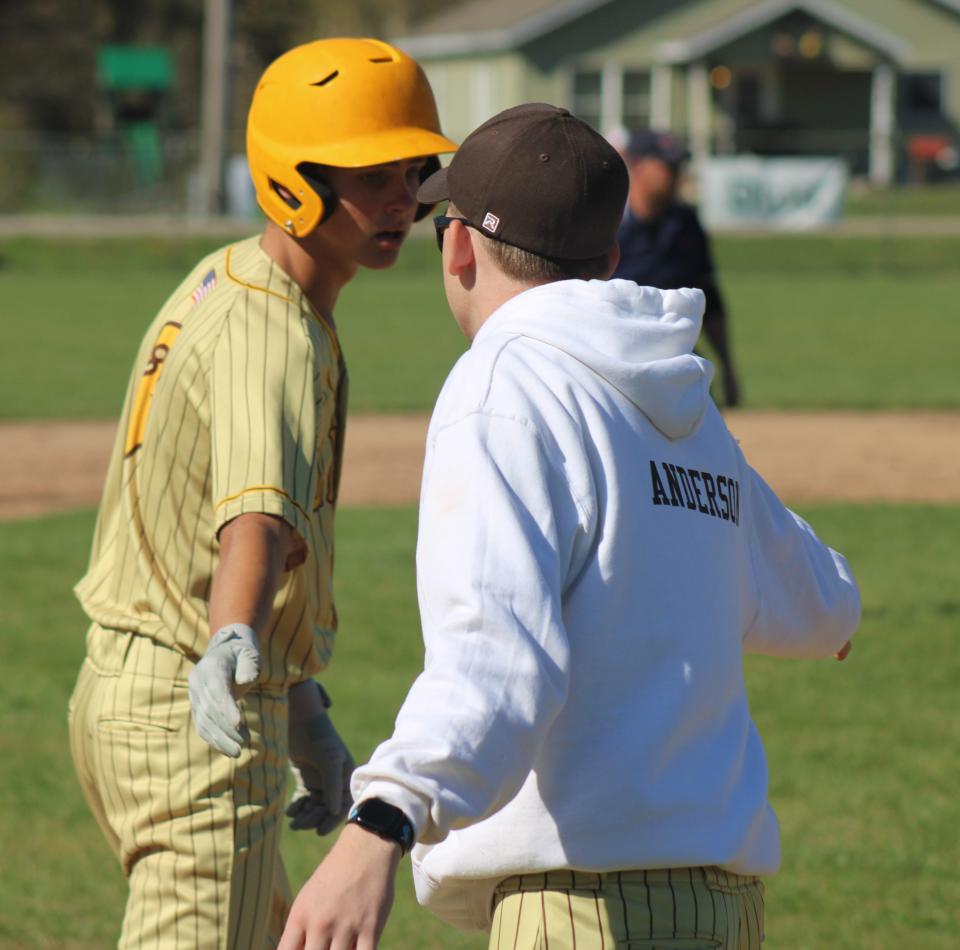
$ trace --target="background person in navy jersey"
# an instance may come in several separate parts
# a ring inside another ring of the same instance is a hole
[[[728,335],[726,309],[716,281],[709,240],[693,207],[678,200],[677,189],[683,164],[689,157],[689,152],[681,141],[671,134],[645,129],[633,133],[627,143],[624,156],[630,173],[630,187],[626,213],[618,234],[621,258],[613,277],[631,279],[640,285],[668,289],[691,287],[703,290],[706,298],[703,330],[722,367],[722,388],[725,405],[734,407],[740,403],[740,388],[735,369]]]

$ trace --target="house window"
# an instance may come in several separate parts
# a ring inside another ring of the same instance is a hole
[[[602,114],[602,74],[598,71],[576,71],[573,77],[573,105],[572,112],[595,128],[599,128]]]
[[[735,117],[738,122],[753,126],[759,124],[762,102],[762,88],[760,76],[750,74],[740,75],[736,84],[735,109]]]
[[[900,100],[901,106],[906,112],[917,115],[939,115],[942,110],[942,81],[940,72],[906,73],[901,75],[900,84]]]
[[[623,76],[623,110],[622,123],[628,129],[635,129],[648,126],[650,122],[651,108],[651,81],[649,72],[643,71],[626,71]]]

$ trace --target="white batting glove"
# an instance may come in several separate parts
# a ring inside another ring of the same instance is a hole
[[[351,803],[349,781],[355,766],[351,754],[337,732],[327,712],[329,701],[318,683],[311,679],[295,685],[289,689],[289,756],[295,783],[293,798],[286,810],[292,830],[315,829],[318,835],[328,834],[347,816]]]
[[[249,738],[237,700],[248,691],[259,676],[260,657],[256,632],[249,625],[234,623],[220,628],[211,638],[207,651],[189,675],[189,693],[195,727],[199,736],[217,751],[234,758],[239,757],[242,746]]]

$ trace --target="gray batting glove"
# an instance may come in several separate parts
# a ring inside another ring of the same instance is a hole
[[[222,627],[212,637],[206,652],[189,675],[189,694],[195,727],[199,736],[216,750],[230,757],[237,758],[249,737],[237,700],[247,692],[259,676],[260,657],[256,632],[249,625],[234,623]]]
[[[351,754],[337,732],[327,712],[329,701],[319,684],[311,679],[295,685],[289,689],[289,756],[295,783],[293,798],[286,810],[292,830],[315,829],[318,835],[329,834],[346,816],[352,803],[348,784],[355,766]]]

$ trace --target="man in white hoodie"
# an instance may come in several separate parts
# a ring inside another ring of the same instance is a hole
[[[447,380],[431,421],[422,493],[416,568],[427,660],[398,715],[395,732],[353,776],[355,808],[336,845],[302,890],[291,912],[280,949],[374,947],[386,921],[397,863],[410,846],[419,901],[456,926],[490,930],[490,947],[759,947],[763,938],[763,877],[778,870],[778,825],[768,801],[765,753],[748,709],[742,670],[743,651],[793,657],[845,656],[859,619],[858,590],[844,558],[821,543],[806,523],[786,509],[745,460],[708,395],[712,366],[693,354],[704,304],[700,290],[659,290],[607,277],[617,261],[615,237],[627,191],[627,172],[614,150],[584,123],[552,105],[528,104],[500,113],[469,136],[448,167],[424,182],[417,197],[426,202],[450,199],[447,214],[436,218],[446,294],[454,316],[472,343]]]

